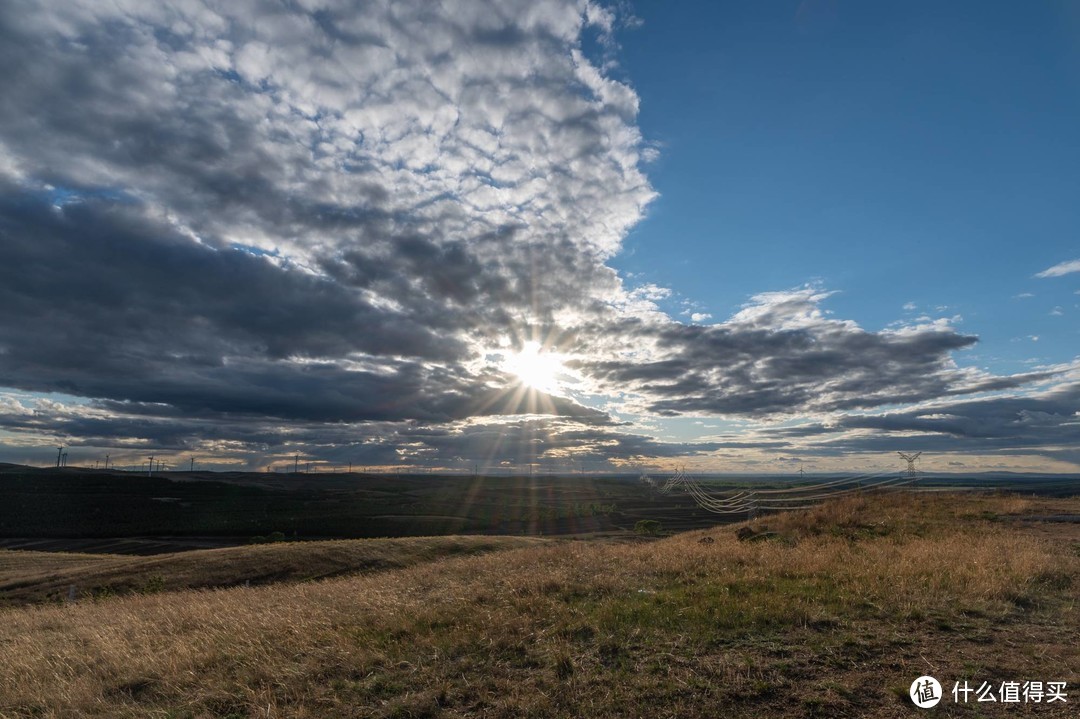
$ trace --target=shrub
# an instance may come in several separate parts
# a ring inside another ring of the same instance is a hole
[[[662,530],[662,524],[656,520],[648,520],[647,519],[637,521],[635,525],[635,533],[642,535],[653,536],[657,536]]]
[[[253,536],[248,542],[252,544],[258,544],[278,542],[282,542],[287,540],[286,535],[280,531],[275,531],[265,536],[261,535]]]
[[[143,588],[143,593],[152,593],[164,591],[166,586],[166,580],[164,576],[160,574],[154,574],[147,578]]]

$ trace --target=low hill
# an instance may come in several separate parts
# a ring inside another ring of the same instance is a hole
[[[908,697],[909,686],[922,674],[937,677],[945,695],[937,715],[1073,717],[1080,702],[1080,537],[1075,523],[1037,520],[1080,516],[1080,499],[1021,499],[1003,496],[897,494],[830,502],[813,510],[636,543],[560,541],[474,556],[459,556],[366,575],[209,591],[169,591],[0,611],[0,717],[73,717],[545,717],[910,717],[918,713]],[[952,689],[988,687],[996,702],[956,701]],[[1037,681],[1042,693],[1005,704],[1007,688]],[[1050,701],[1055,687],[1066,693],[1064,700]]]
[[[106,597],[125,594],[237,586],[320,579],[342,575],[401,568],[453,556],[533,546],[546,542],[541,538],[450,536],[410,538],[285,542],[157,555],[151,557],[0,550],[0,606]]]

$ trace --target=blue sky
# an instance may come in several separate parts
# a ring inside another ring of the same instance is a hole
[[[1080,14],[1063,3],[850,3],[838,2],[681,3],[639,2],[633,6],[643,26],[621,35],[620,68],[641,96],[641,132],[660,146],[660,157],[647,171],[659,194],[614,263],[620,270],[677,291],[717,319],[726,318],[753,294],[816,282],[837,292],[825,306],[874,330],[917,314],[963,318],[958,327],[982,338],[977,348],[957,354],[957,360],[1003,372],[1018,372],[1025,360],[1064,362],[1077,355],[1080,275],[1037,280],[1035,273],[1080,254],[1080,140]]]
[[[607,2],[596,0],[268,0],[137,2],[133,0],[10,0],[0,5],[0,369],[0,461],[49,464],[62,443],[72,464],[141,462],[151,453],[177,466],[287,468],[296,454],[313,466],[497,471],[690,467],[694,471],[860,471],[893,467],[896,450],[922,451],[927,470],[1080,472],[1080,216],[1074,199],[1080,194],[1080,11],[1069,3]]]

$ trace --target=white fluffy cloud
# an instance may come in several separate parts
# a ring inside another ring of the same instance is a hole
[[[634,123],[638,99],[631,88],[604,76],[578,49],[589,20],[609,31],[609,15],[581,2],[328,2],[284,6],[267,2],[201,3],[13,2],[4,13],[7,76],[3,107],[5,153],[23,177],[82,187],[108,187],[132,193],[210,243],[242,242],[310,264],[317,254],[385,241],[400,233],[418,233],[441,240],[463,239],[514,228],[532,237],[566,236],[602,254],[611,254],[653,194],[638,167],[641,137]]]
[[[1042,278],[1046,278],[1063,276],[1068,274],[1080,272],[1080,259],[1075,260],[1064,261],[1036,274],[1036,277]]]

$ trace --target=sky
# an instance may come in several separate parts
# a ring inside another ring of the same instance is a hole
[[[317,468],[506,472],[690,471],[755,473],[860,472],[906,467],[894,453],[920,451],[927,471],[1080,471],[1080,169],[1080,10],[1070,3],[594,2],[590,0],[180,1],[11,0],[0,6],[0,452],[0,461],[49,465],[63,445],[70,465],[144,466],[151,454],[175,467],[290,469],[295,461]]]

